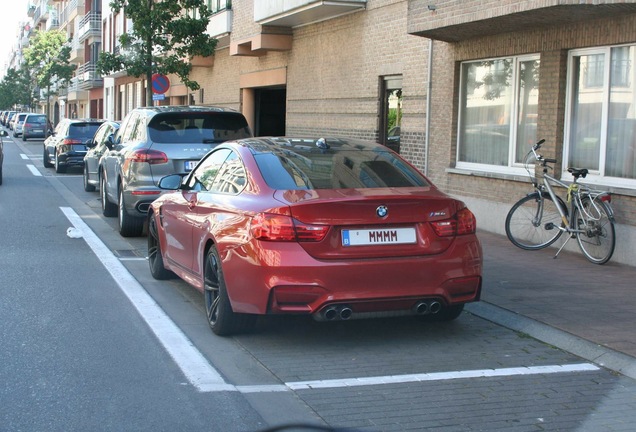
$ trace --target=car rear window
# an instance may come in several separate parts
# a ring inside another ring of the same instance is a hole
[[[86,122],[80,122],[76,123],[70,123],[69,128],[68,136],[78,138],[92,138],[99,127],[102,123]]]
[[[46,117],[44,116],[35,116],[31,115],[24,121],[28,120],[29,123],[42,124],[46,123]]]
[[[243,115],[239,113],[217,112],[195,112],[191,113],[169,113],[155,115],[148,125],[150,139],[157,143],[220,143],[225,141],[251,137],[251,133],[246,120]]]
[[[255,154],[255,160],[266,182],[271,188],[281,190],[316,189],[375,188],[388,187],[422,187],[429,186],[427,180],[410,166],[390,152],[373,149],[347,150],[321,149],[282,149],[274,152]]]

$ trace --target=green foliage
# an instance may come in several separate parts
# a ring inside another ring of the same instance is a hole
[[[158,2],[151,0],[112,0],[109,5],[117,13],[124,9],[127,17],[133,21],[133,28],[131,32],[121,35],[119,39],[121,48],[119,53],[102,53],[97,63],[98,71],[104,75],[124,69],[129,76],[137,77],[145,76],[149,82],[153,73],[176,74],[189,89],[196,90],[200,88],[199,84],[188,77],[191,71],[190,58],[194,56],[210,56],[214,54],[217,41],[206,33],[211,13],[203,0],[175,0]],[[148,85],[148,99],[151,99],[152,88]]]
[[[65,32],[61,30],[53,30],[45,32],[38,31],[31,40],[28,48],[23,51],[26,66],[31,72],[31,76],[34,83],[39,87],[45,90],[47,98],[57,94],[57,87],[66,85],[71,78],[76,67],[76,65],[69,63],[71,47],[67,44],[67,40]]]
[[[3,109],[9,109],[15,106],[31,106],[32,101],[31,97],[33,89],[31,84],[30,75],[28,68],[24,67],[18,70],[12,68],[8,69],[0,85],[0,106]]]

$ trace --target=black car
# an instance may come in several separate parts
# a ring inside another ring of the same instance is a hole
[[[2,138],[7,137],[8,133],[4,130],[0,130],[0,186],[2,183],[2,175],[3,155],[3,143]]]
[[[85,191],[91,192],[95,190],[100,181],[99,175],[101,168],[100,161],[101,157],[105,152],[113,147],[113,138],[120,127],[120,123],[113,121],[105,121],[97,130],[92,140],[86,141],[86,146],[88,150],[84,158],[84,171],[83,175]]]
[[[43,156],[43,166],[48,167],[55,166],[56,173],[65,173],[68,167],[83,167],[84,163],[84,157],[87,152],[86,142],[90,140],[94,137],[95,133],[104,120],[90,119],[62,119],[51,136],[44,141]]]

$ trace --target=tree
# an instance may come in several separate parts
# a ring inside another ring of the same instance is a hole
[[[8,69],[5,76],[0,84],[0,106],[10,108],[17,105],[28,106],[32,105],[33,86],[31,82],[31,75],[29,70],[24,66],[18,70],[11,68]]]
[[[117,52],[102,52],[97,63],[97,70],[104,75],[124,69],[129,76],[138,77],[144,75],[147,83],[146,103],[152,102],[152,77],[153,73],[166,74],[176,74],[189,89],[196,90],[200,88],[199,84],[188,77],[192,68],[189,60],[194,56],[213,56],[217,41],[206,33],[211,13],[203,0],[175,0],[167,1],[145,0],[111,0],[110,6],[114,12],[119,13],[123,8],[127,17],[132,20],[133,28],[119,37],[121,50]]]
[[[57,95],[61,86],[67,85],[71,78],[77,66],[69,63],[70,54],[71,48],[67,41],[66,33],[61,30],[52,30],[47,32],[37,31],[35,35],[31,40],[28,48],[24,49],[23,53],[26,65],[31,70],[34,83],[40,88],[45,89],[45,97],[47,98],[46,109],[47,118],[49,115],[49,101],[51,96]]]

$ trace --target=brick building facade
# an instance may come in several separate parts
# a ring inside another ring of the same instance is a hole
[[[636,254],[629,246],[636,237],[636,125],[636,67],[636,1],[512,0],[461,1],[457,0],[364,0],[323,2],[307,0],[276,2],[261,0],[208,1],[215,12],[207,31],[219,40],[214,58],[193,68],[191,77],[201,85],[201,90],[190,92],[175,81],[163,104],[205,104],[234,108],[244,113],[257,135],[281,134],[361,137],[394,146],[399,142],[399,152],[429,176],[443,190],[465,200],[476,215],[481,229],[503,233],[505,216],[513,203],[531,189],[520,159],[534,139],[545,138],[544,155],[559,159],[556,176],[568,180],[567,163],[587,163],[592,170],[588,181],[613,191],[617,225],[617,248],[614,260],[633,264]],[[132,102],[126,99],[125,86],[131,87],[130,95],[141,94],[143,85],[118,76],[105,85],[105,115],[117,119],[123,116]],[[117,18],[104,18],[104,28],[117,28]]]

